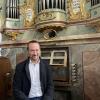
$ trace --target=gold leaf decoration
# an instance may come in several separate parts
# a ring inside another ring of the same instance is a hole
[[[33,23],[34,25],[35,12],[35,0],[26,0],[26,3],[21,6],[20,7],[20,11],[24,18],[24,27],[32,27]]]

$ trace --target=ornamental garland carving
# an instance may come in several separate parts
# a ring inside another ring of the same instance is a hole
[[[36,18],[36,22],[39,21],[46,21],[55,19],[56,17],[53,12],[42,12],[44,13],[40,13],[42,14]]]
[[[20,7],[20,11],[21,13],[24,17],[24,26],[27,27],[32,27],[30,26],[34,25],[35,11],[35,0],[26,0],[26,2],[21,6]]]
[[[90,13],[86,11],[85,6],[87,1],[85,0],[68,0],[68,9],[67,7],[68,11],[69,17],[70,22],[72,19],[72,21],[75,20],[77,20],[75,21],[85,19],[88,18],[90,15]]]

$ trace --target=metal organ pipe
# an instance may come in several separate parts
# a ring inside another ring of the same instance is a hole
[[[41,0],[41,10],[43,10],[43,0]]]
[[[54,6],[53,2],[54,4],[53,0],[51,0],[52,4],[52,8],[53,8],[53,4]]]
[[[47,0],[45,0],[45,9],[47,9]]]
[[[17,19],[17,8],[18,10],[17,0],[15,0],[15,6],[16,4],[15,12],[15,16]]]
[[[11,11],[12,17],[10,18],[13,18],[13,0],[12,0],[12,4],[11,9],[12,7],[12,13]]]
[[[13,0],[13,18],[15,18],[15,0]]]
[[[56,0],[56,8],[58,8],[58,0]]]
[[[64,0],[62,0],[62,10],[64,7]]]
[[[47,9],[49,9],[49,0],[47,0]]]
[[[41,5],[40,1],[41,0],[38,0],[38,12],[40,12],[40,3]]]
[[[97,4],[97,1],[99,0],[95,0],[95,4]]]
[[[19,16],[19,0],[16,0],[16,17],[18,20]]]
[[[100,3],[100,0],[91,0],[91,6],[93,6]]]
[[[7,15],[6,15],[8,19],[9,17],[9,0],[7,0]]]
[[[40,12],[42,9],[42,0],[40,0]]]
[[[41,1],[43,2],[43,9],[45,9],[45,0]]]
[[[38,0],[38,12],[41,12],[41,10],[50,9],[54,9],[54,8],[58,9],[65,10],[65,0]]]
[[[15,4],[14,7],[14,13],[15,17],[13,18],[17,18],[17,0],[15,0],[14,3]]]
[[[16,18],[18,18],[18,0],[16,0]]]
[[[9,18],[11,18],[11,0],[9,0]]]
[[[63,1],[63,8],[65,11],[66,7],[65,4],[66,6],[66,1],[64,0]]]
[[[11,5],[11,2],[10,4],[11,0],[9,0],[9,4],[8,9],[9,7],[9,13],[8,11],[9,15],[8,17],[11,17],[11,7],[10,9]]]
[[[11,18],[13,18],[13,0],[12,0],[11,5]]]
[[[14,13],[15,8],[14,5],[14,0],[13,0],[12,5],[13,5],[12,10],[13,8],[13,17],[11,18],[15,18]]]
[[[59,0],[59,5],[61,10],[61,0]]]
[[[10,14],[11,14],[10,18],[12,18],[12,0],[11,0],[10,7]]]
[[[48,30],[48,27],[52,29],[53,27],[55,29],[57,27],[61,27],[61,29],[65,27],[66,18],[65,7],[65,0],[38,0],[38,11],[39,15],[38,13],[35,23],[35,24],[37,31],[39,29],[43,31],[47,28]],[[52,13],[53,11],[53,15]],[[39,20],[40,19],[42,20]]]

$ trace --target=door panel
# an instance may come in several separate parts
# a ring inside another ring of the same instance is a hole
[[[84,88],[85,100],[100,100],[100,52],[96,51],[86,51],[84,52],[83,53],[83,61],[84,75]]]
[[[0,57],[0,100],[8,100],[6,99],[8,95],[11,91],[9,91],[7,87],[8,87],[8,85],[12,82],[10,81],[12,80],[8,79],[11,72],[11,67],[10,60],[9,59],[4,57]]]

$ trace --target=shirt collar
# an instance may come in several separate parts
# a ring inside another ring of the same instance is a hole
[[[39,64],[40,62],[40,58],[37,63],[32,62],[31,58],[29,61],[29,63],[35,64]]]

